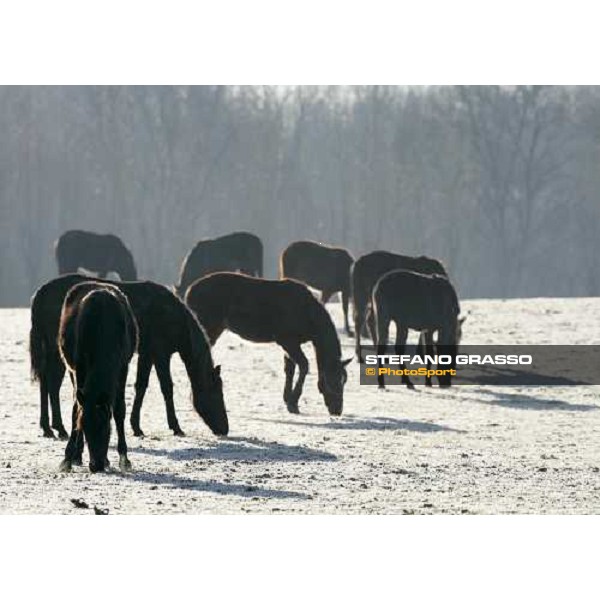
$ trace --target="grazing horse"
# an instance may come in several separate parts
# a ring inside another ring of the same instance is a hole
[[[372,313],[370,309],[372,291],[376,283],[385,273],[397,269],[403,269],[413,271],[418,273],[447,275],[443,265],[437,260],[425,256],[415,257],[400,255],[384,251],[376,251],[360,257],[353,265],[351,277],[353,300],[353,311],[355,330],[355,346],[357,359],[360,360],[360,338],[366,321],[372,321]]]
[[[309,286],[322,292],[321,301],[324,305],[335,292],[341,292],[344,317],[344,327],[348,336],[352,336],[348,320],[348,304],[350,293],[350,271],[354,260],[346,249],[328,246],[310,241],[298,241],[290,244],[282,253],[280,257],[280,278],[291,278],[302,282]]]
[[[288,279],[278,281],[259,279],[232,273],[217,273],[198,280],[188,290],[185,301],[203,325],[212,344],[216,343],[225,328],[250,341],[262,343],[275,342],[285,350],[284,368],[286,376],[284,400],[289,412],[299,414],[298,404],[308,370],[309,363],[301,348],[301,344],[311,341],[315,349],[318,369],[318,386],[330,414],[341,415],[343,408],[343,390],[347,377],[345,368],[351,359],[342,361],[340,343],[333,323],[327,311],[304,284]],[[292,386],[296,364],[299,368],[299,376],[296,385]]]
[[[80,463],[84,436],[88,447],[90,461],[89,466],[91,472],[104,471],[108,464],[107,455],[110,436],[110,419],[114,417],[118,438],[117,447],[120,459],[120,468],[125,471],[132,467],[128,459],[124,425],[126,409],[125,400],[125,388],[129,363],[137,346],[138,338],[137,325],[126,296],[113,286],[92,282],[85,282],[71,288],[64,300],[61,313],[58,340],[60,354],[75,383],[75,401],[73,406],[71,435],[65,451],[65,457],[60,466],[61,471],[70,471],[73,463]]]
[[[373,320],[369,327],[373,327],[371,333],[377,346],[377,354],[384,354],[387,343],[390,322],[394,320],[396,327],[395,353],[403,356],[409,328],[420,331],[425,339],[427,353],[433,355],[433,332],[438,331],[438,350],[443,349],[443,354],[450,354],[453,358],[452,365],[442,367],[448,369],[455,368],[457,346],[460,341],[462,324],[465,319],[459,319],[460,307],[456,292],[450,281],[444,276],[434,274],[430,275],[404,270],[394,270],[384,275],[376,284],[372,293]],[[451,383],[451,375],[443,375],[438,378],[441,387],[449,387]],[[415,388],[407,375],[402,375],[402,381],[411,389]],[[384,375],[378,375],[379,388],[384,388]]]
[[[188,288],[195,280],[215,272],[237,272],[261,278],[263,274],[263,244],[259,237],[247,232],[236,232],[218,238],[199,241],[184,259],[181,266],[179,283],[175,287],[176,294],[183,298]]]
[[[78,230],[69,230],[61,235],[55,243],[55,253],[59,275],[70,273],[75,273],[81,268],[98,274],[100,278],[106,277],[109,272],[117,272],[121,280],[128,281],[137,281],[137,273],[132,254],[129,250],[117,236],[110,234],[100,234]]]
[[[170,373],[170,361],[172,354],[179,352],[191,384],[193,405],[196,411],[216,435],[228,434],[228,420],[223,397],[220,367],[214,367],[208,342],[198,321],[185,305],[167,287],[151,282],[110,282],[127,296],[138,324],[139,336],[137,372],[134,403],[131,415],[131,425],[135,436],[144,436],[140,423],[140,414],[152,367],[155,367],[165,401],[168,425],[175,435],[184,435],[177,420],[173,400],[173,384]],[[63,300],[72,286],[85,281],[103,282],[97,279],[75,274],[57,278],[40,287],[32,298],[31,309],[30,352],[32,379],[40,381],[41,425],[45,437],[54,437],[49,421],[48,400],[49,395],[52,409],[52,426],[62,439],[67,437],[61,418],[59,394],[65,371],[56,343]]]

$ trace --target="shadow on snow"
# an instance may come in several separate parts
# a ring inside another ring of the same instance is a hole
[[[290,425],[336,430],[373,430],[377,431],[396,430],[401,430],[424,433],[440,432],[444,431],[447,432],[464,433],[464,431],[441,425],[434,423],[404,419],[398,419],[386,417],[360,418],[344,417],[326,422],[314,422],[302,420],[268,419],[258,418],[253,419],[260,421]]]

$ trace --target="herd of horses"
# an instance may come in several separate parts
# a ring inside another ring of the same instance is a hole
[[[341,295],[346,335],[355,337],[356,359],[361,360],[360,338],[368,331],[381,354],[387,344],[389,323],[396,323],[395,352],[403,354],[409,328],[420,332],[419,351],[435,352],[439,348],[455,357],[462,327],[458,297],[443,265],[433,258],[405,256],[382,251],[372,252],[355,260],[347,250],[309,241],[295,241],[280,254],[279,280],[263,279],[263,243],[255,234],[240,232],[198,242],[182,262],[178,283],[171,289],[151,281],[139,281],[132,253],[118,237],[77,230],[65,232],[54,245],[59,277],[41,286],[31,299],[30,355],[32,378],[40,383],[40,425],[45,437],[69,439],[60,469],[64,472],[81,463],[85,442],[88,448],[91,472],[106,470],[111,418],[115,421],[121,470],[130,469],[125,436],[125,387],[130,359],[138,352],[134,400],[130,420],[134,436],[144,436],[140,421],[141,409],[153,365],[156,371],[166,406],[167,424],[175,435],[184,435],[176,415],[170,366],[171,355],[179,353],[190,381],[193,407],[215,435],[228,435],[229,425],[219,365],[215,367],[210,349],[226,329],[252,342],[277,344],[283,349],[285,380],[283,399],[289,412],[297,414],[309,363],[301,345],[311,342],[316,354],[319,391],[331,416],[341,415],[349,358],[342,359],[339,335],[324,304],[337,292]],[[74,395],[70,435],[62,422],[59,393],[66,371],[72,380]],[[352,299],[354,332],[350,328],[347,310]],[[320,301],[309,289],[321,291]],[[120,280],[106,279],[110,274],[117,274]],[[408,377],[403,377],[404,384],[413,387]],[[451,383],[440,378],[440,387]]]

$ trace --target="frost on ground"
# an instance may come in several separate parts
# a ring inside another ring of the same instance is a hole
[[[179,420],[188,437],[176,438],[167,430],[165,412],[157,381],[153,375],[141,416],[145,440],[128,435],[133,472],[123,475],[116,471],[92,475],[85,465],[68,474],[56,473],[66,442],[44,439],[39,428],[38,388],[29,381],[27,345],[29,310],[0,310],[0,513],[57,513],[94,514],[94,507],[109,514],[132,513],[595,513],[600,512],[600,389],[596,387],[546,388],[459,387],[448,390],[419,388],[415,393],[395,385],[386,393],[358,384],[358,365],[350,363],[343,418],[330,418],[316,387],[314,353],[307,345],[312,371],[307,380],[299,417],[288,414],[282,401],[283,353],[276,345],[255,345],[225,333],[214,350],[216,361],[222,365],[231,430],[228,439],[216,439],[192,410],[187,379],[177,356],[172,362]],[[463,302],[463,309],[469,311],[463,343],[600,344],[600,299],[529,299],[508,301],[480,300]],[[62,388],[62,417],[69,423],[71,390],[67,379]],[[340,333],[345,356],[352,356],[352,340]],[[132,398],[135,367],[133,363],[128,384],[128,406]],[[340,305],[328,305],[341,331]],[[113,443],[108,457],[116,465],[117,453]]]

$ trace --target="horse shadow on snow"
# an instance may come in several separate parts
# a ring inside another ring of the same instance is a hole
[[[449,432],[460,433],[464,433],[464,430],[455,429],[447,426],[425,421],[414,421],[406,419],[399,419],[388,417],[356,418],[349,416],[325,422],[314,422],[302,420],[269,419],[255,418],[255,420],[288,425],[300,425],[298,426],[335,430],[358,430],[377,431],[400,430],[422,433]]]
[[[473,401],[483,404],[488,405],[525,410],[548,410],[561,411],[584,412],[597,410],[598,406],[591,404],[582,404],[572,403],[560,400],[539,398],[534,395],[516,393],[496,392],[498,391],[480,389],[476,393],[494,397],[492,400],[480,399],[473,399]]]
[[[151,448],[132,448],[129,452],[164,457],[177,461],[206,460],[252,462],[320,462],[337,460],[336,455],[328,452],[313,449],[305,446],[289,445],[276,442],[269,442],[252,437],[233,436],[220,441],[213,446],[203,447],[190,447],[175,449]]]
[[[289,445],[245,437],[231,437],[212,446],[196,448],[190,447],[176,449],[146,448],[142,447],[129,449],[130,454],[142,454],[150,456],[163,457],[176,461],[236,461],[248,463],[305,462],[321,462],[338,460],[335,455],[327,452],[315,450],[304,446]],[[135,469],[125,477],[145,483],[198,492],[205,492],[246,497],[257,497],[275,499],[296,499],[301,500],[310,499],[309,495],[299,492],[261,487],[253,484],[240,484],[214,480],[199,480],[170,473],[148,472]]]

